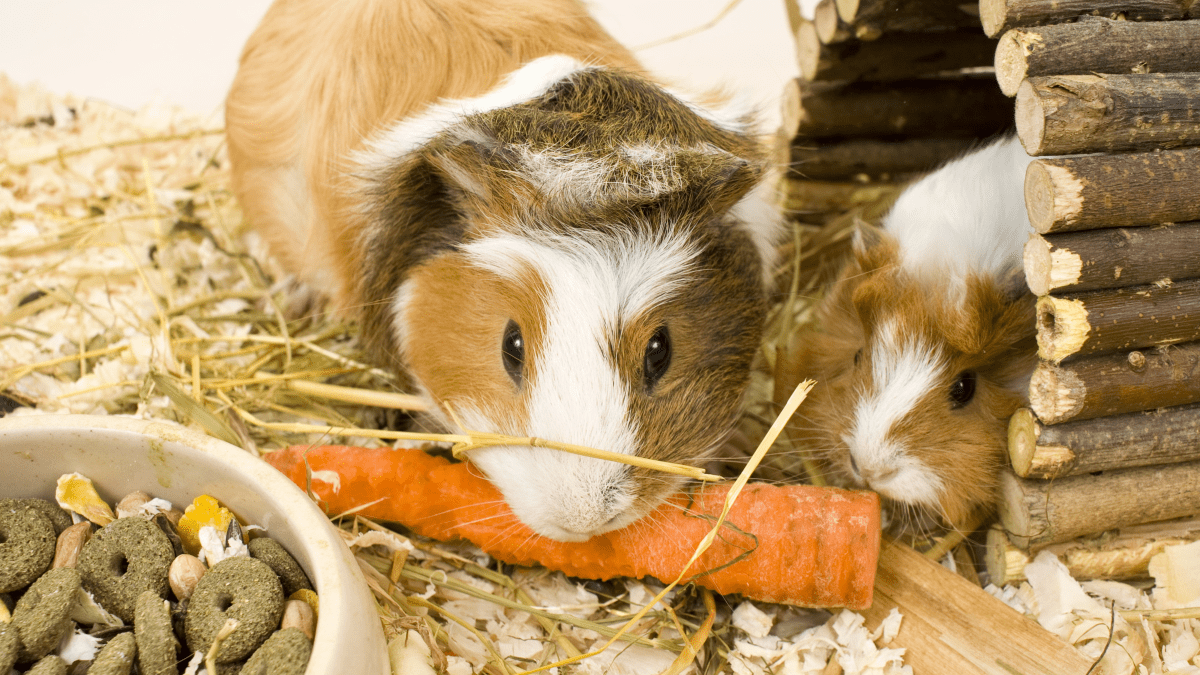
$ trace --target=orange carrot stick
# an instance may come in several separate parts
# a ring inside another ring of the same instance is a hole
[[[466,539],[501,561],[521,565],[539,565],[578,577],[598,579],[653,576],[667,581],[676,578],[720,513],[729,485],[704,485],[690,495],[679,495],[634,525],[575,544],[541,538],[516,520],[496,488],[467,463],[452,463],[419,450],[369,449],[343,446],[295,447],[269,453],[265,459],[303,488],[306,482],[305,457],[312,471],[338,474],[316,474],[311,487],[328,514],[342,513],[376,502],[355,512],[368,517],[401,523],[416,533],[441,540]],[[688,580],[720,593],[738,593],[757,600],[806,606],[864,609],[870,607],[880,544],[880,506],[877,494],[823,487],[746,484],[715,542],[696,563]]]

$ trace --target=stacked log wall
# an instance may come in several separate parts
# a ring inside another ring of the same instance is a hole
[[[1117,3],[1038,0],[982,0],[980,11],[985,32],[998,38],[993,65],[1002,92],[1015,97],[1016,134],[1034,160],[1026,174],[1025,199],[1034,234],[1024,252],[1025,275],[1031,291],[1038,295],[1037,327],[1040,362],[1030,383],[1030,406],[1011,418],[1008,441],[1013,473],[1006,476],[999,506],[1001,524],[988,541],[988,567],[994,582],[1019,578],[1019,569],[1039,548],[1087,553],[1088,560],[1123,561],[1119,577],[1145,575],[1146,537],[1102,555],[1077,538],[1104,536],[1114,540],[1164,519],[1200,514],[1200,265],[1200,21],[1190,0]],[[1190,524],[1184,541],[1198,538]]]

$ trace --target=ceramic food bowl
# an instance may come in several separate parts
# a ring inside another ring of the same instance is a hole
[[[169,500],[182,509],[201,493],[213,496],[245,522],[260,525],[294,556],[312,580],[320,599],[320,614],[307,675],[388,674],[386,647],[375,604],[356,561],[327,518],[297,486],[268,464],[229,444],[174,424],[112,416],[68,415],[37,415],[0,418],[0,497],[18,498],[39,497],[53,501],[57,477],[76,471],[92,479],[102,497],[111,504],[135,489]]]

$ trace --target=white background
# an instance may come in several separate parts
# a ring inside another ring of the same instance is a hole
[[[52,91],[99,98],[135,110],[157,96],[200,113],[219,113],[221,101],[234,73],[240,48],[269,4],[269,0],[205,0],[199,3],[170,0],[0,0],[0,70],[19,83],[38,81]],[[723,85],[752,96],[772,119],[778,108],[777,98],[785,82],[798,73],[783,0],[742,0],[715,27],[670,44],[637,50],[638,57],[652,70],[685,86],[700,88]],[[587,4],[599,21],[624,44],[633,48],[703,25],[721,13],[732,0],[591,0]]]

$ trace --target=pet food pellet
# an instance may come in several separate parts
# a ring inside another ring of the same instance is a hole
[[[183,545],[175,525],[165,513],[158,513],[150,520],[166,535],[172,546],[173,555],[177,557],[185,553]]]
[[[302,568],[284,547],[274,540],[268,537],[260,537],[249,541],[248,548],[251,556],[265,562],[279,577],[282,583],[285,595],[289,596],[301,589],[313,590],[313,586]]]
[[[55,497],[60,506],[81,516],[102,527],[108,525],[116,519],[112,510],[109,506],[99,495],[92,481],[88,478],[77,473],[61,475],[57,482]]]
[[[67,666],[65,662],[56,655],[49,655],[38,661],[33,667],[26,671],[26,675],[66,675],[67,671]]]
[[[92,524],[88,521],[83,521],[65,529],[59,533],[54,556],[51,567],[55,568],[62,567],[77,567],[78,558],[83,546],[91,536],[91,530]]]
[[[314,616],[310,605],[302,600],[286,600],[284,607],[284,614],[280,624],[281,629],[296,628],[300,630],[312,641],[314,634]]]
[[[200,549],[199,532],[203,527],[212,526],[219,532],[226,532],[230,521],[234,519],[233,514],[210,495],[200,495],[193,500],[192,504],[187,507],[177,524],[177,530],[183,544],[185,552],[195,555],[199,553]]]
[[[312,610],[315,621],[319,621],[320,608],[319,607],[319,597],[315,591],[307,589],[301,589],[296,591],[287,597],[288,600],[301,600],[308,604]]]
[[[134,618],[134,630],[140,672],[144,675],[174,675],[178,672],[175,666],[178,643],[173,632],[168,602],[152,591],[146,591],[139,596],[136,603]]]
[[[130,632],[124,632],[112,637],[99,652],[87,671],[87,675],[130,675],[137,652],[134,634]]]
[[[12,623],[17,629],[22,647],[20,661],[30,661],[41,658],[55,649],[64,633],[72,628],[73,623],[70,616],[75,596],[81,585],[79,572],[73,568],[56,568],[48,571],[32,584],[18,602],[13,614]]]
[[[169,584],[176,598],[181,601],[189,599],[194,590],[195,586],[207,571],[207,567],[196,557],[188,554],[177,555],[169,568]]]
[[[153,498],[147,493],[139,490],[128,494],[119,501],[116,507],[116,513],[119,518],[124,517],[137,516],[141,516],[141,508]]]
[[[30,584],[49,568],[54,556],[56,537],[52,522],[38,510],[11,499],[2,499],[0,505],[0,591],[5,593],[17,590]]]
[[[229,618],[236,619],[240,624],[223,642],[217,654],[217,662],[228,662],[244,658],[263,642],[278,626],[282,617],[284,597],[279,578],[267,564],[254,558],[234,557],[223,560],[211,568],[198,582],[189,601],[185,630],[188,646],[191,651],[207,652],[217,633]]]
[[[14,666],[20,653],[21,645],[18,629],[11,623],[0,623],[0,673],[10,673]]]
[[[303,675],[311,654],[311,640],[297,629],[291,628],[277,631],[250,657],[241,671],[241,675]]]
[[[69,513],[55,504],[45,499],[32,498],[16,500],[19,503],[36,509],[48,517],[55,529],[56,536],[61,534],[65,529],[71,526],[73,522]]]
[[[171,543],[157,526],[144,519],[135,517],[119,519],[100,529],[82,548],[78,565],[84,587],[93,594],[101,605],[127,622],[132,620],[137,599],[146,590],[152,591],[164,598],[168,590],[168,570],[173,559]]]

